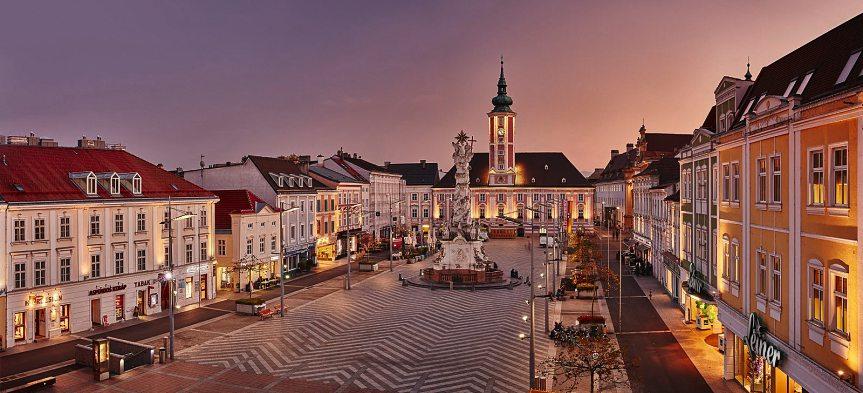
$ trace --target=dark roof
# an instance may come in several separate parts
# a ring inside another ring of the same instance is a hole
[[[158,198],[186,198],[190,197],[203,198],[215,198],[212,193],[180,177],[138,157],[124,150],[89,149],[85,148],[1,145],[0,150],[0,198],[7,202],[30,202],[53,201],[137,199]],[[120,195],[112,196],[107,188],[103,187],[106,183],[99,179],[98,197],[88,197],[84,188],[70,177],[72,173],[80,174],[92,172],[98,176],[116,173],[126,176],[137,172],[141,178],[141,194],[135,195],[121,183]]]
[[[599,178],[593,181],[597,183],[609,181],[623,180],[625,177],[624,170],[634,165],[637,158],[638,149],[633,149],[617,155],[611,158],[599,177]]]
[[[261,173],[263,177],[274,190],[279,191],[295,191],[312,190],[322,188],[328,188],[323,184],[313,179],[312,187],[299,187],[297,186],[291,187],[286,183],[280,187],[275,179],[268,174],[272,173],[276,174],[283,173],[287,175],[303,176],[311,178],[303,169],[301,165],[284,158],[267,157],[251,155],[247,157]]]
[[[791,80],[797,80],[791,94],[795,93],[807,73],[814,71],[812,76],[804,90],[799,96],[803,104],[843,91],[860,87],[863,83],[863,79],[860,75],[863,68],[863,56],[857,60],[845,82],[836,85],[839,76],[852,54],[859,51],[863,45],[863,14],[860,14],[761,69],[756,80],[739,104],[737,122],[741,120],[742,113],[749,101],[764,94],[779,96],[783,95]],[[757,105],[752,104],[750,111]]]
[[[335,182],[342,183],[356,183],[361,182],[354,178],[321,166],[310,166],[309,171],[324,178],[328,179]]]
[[[562,152],[526,152],[524,153],[515,153],[516,169],[516,179],[515,186],[520,187],[593,187],[588,181],[568,159]],[[488,186],[488,153],[475,153],[470,163],[470,187]],[[440,188],[450,188],[455,187],[455,167],[452,167],[440,180],[435,187]]]
[[[673,183],[677,183],[679,179],[679,163],[677,158],[670,156],[666,156],[652,162],[643,170],[634,177],[645,176],[654,176],[658,177],[658,187],[663,187]]]
[[[230,215],[238,213],[240,214],[255,213],[261,210],[265,206],[270,206],[256,195],[250,191],[243,189],[238,190],[212,190],[212,192],[218,196],[220,200],[215,206],[215,228],[220,230],[231,229],[231,219]],[[279,209],[273,209],[275,212]]]
[[[386,168],[370,162],[360,158],[356,158],[345,155],[346,156],[340,157],[345,161],[355,165],[365,170],[372,172],[378,172],[396,174],[396,173]]]
[[[438,163],[422,162],[418,163],[403,163],[389,164],[386,168],[397,173],[401,174],[407,185],[433,185],[437,183],[439,179]]]
[[[692,134],[662,133],[645,133],[644,137],[647,144],[647,151],[668,152],[675,152],[690,142],[692,138]]]
[[[588,181],[592,182],[596,181],[600,179],[604,168],[596,168],[593,173],[590,174],[587,178]]]
[[[715,131],[716,125],[716,114],[715,105],[713,105],[708,112],[700,128],[705,129],[712,131]]]

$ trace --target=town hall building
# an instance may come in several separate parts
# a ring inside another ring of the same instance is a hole
[[[470,166],[471,216],[487,229],[491,238],[509,238],[529,234],[532,229],[554,235],[564,228],[586,227],[592,225],[593,187],[562,152],[516,152],[516,113],[510,108],[514,101],[507,94],[502,61],[497,94],[492,100],[493,108],[488,114],[488,153],[474,153]],[[448,221],[452,213],[452,198],[455,186],[455,166],[441,178],[434,188],[434,217],[441,222]]]

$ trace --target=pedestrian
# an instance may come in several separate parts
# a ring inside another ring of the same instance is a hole
[[[649,299],[652,300],[653,291],[651,288],[649,291]]]

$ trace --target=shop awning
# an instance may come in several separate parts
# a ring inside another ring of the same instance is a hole
[[[679,274],[680,270],[680,262],[676,255],[668,251],[664,251],[662,254],[662,259],[663,263],[667,266],[669,270]]]
[[[706,289],[708,285],[704,284],[701,285],[702,291],[697,291],[689,285],[689,280],[682,282],[681,286],[688,295],[696,299],[708,304],[715,304],[715,299],[713,295]]]

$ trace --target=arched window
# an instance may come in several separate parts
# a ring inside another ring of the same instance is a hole
[[[97,195],[98,190],[97,189],[97,178],[95,174],[91,172],[87,175],[86,182],[86,191],[88,195]]]
[[[142,180],[141,176],[137,173],[136,172],[132,178],[132,190],[133,194],[141,194],[142,190]]]
[[[120,193],[120,178],[118,174],[114,172],[110,178],[110,191],[112,195],[119,195]]]
[[[830,265],[829,273],[831,297],[830,302],[830,329],[834,332],[846,338],[849,338],[848,292],[848,269],[842,261],[838,261]]]
[[[808,314],[808,321],[824,326],[824,300],[825,278],[825,273],[823,264],[818,259],[810,259],[808,262]]]

